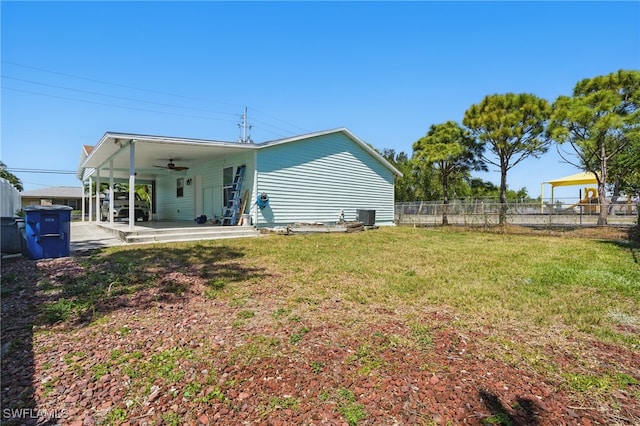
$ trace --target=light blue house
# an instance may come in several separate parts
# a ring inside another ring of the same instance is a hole
[[[150,185],[152,219],[160,221],[191,221],[202,215],[222,221],[234,189],[246,200],[242,214],[256,227],[283,226],[298,222],[336,223],[343,216],[345,220],[356,220],[357,210],[374,211],[376,225],[392,225],[394,217],[394,177],[401,173],[369,146],[346,129],[342,128],[256,144],[140,135],[107,132],[95,147],[83,147],[77,177],[85,183],[114,184],[119,182]],[[244,177],[239,188],[234,188],[234,180],[240,167]],[[99,200],[88,214],[99,221]],[[133,210],[130,217],[135,218]]]

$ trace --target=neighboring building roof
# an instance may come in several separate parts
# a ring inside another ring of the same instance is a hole
[[[22,198],[64,198],[68,199],[75,198],[82,198],[83,194],[83,187],[67,187],[61,186],[59,187],[51,187],[28,191],[22,192],[21,194]]]

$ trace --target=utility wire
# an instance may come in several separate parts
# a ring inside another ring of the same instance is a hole
[[[258,129],[265,132],[272,134],[279,137],[286,137],[286,134],[278,133],[274,131],[258,126],[252,125],[251,128],[254,129]]]
[[[67,170],[54,170],[40,169],[18,168],[7,168],[6,170],[12,173],[29,173],[52,174],[76,174],[76,172]]]
[[[23,184],[27,184],[32,185],[44,187],[50,187],[53,185],[49,184],[46,184],[34,182],[30,182],[22,181]]]
[[[70,74],[63,73],[59,72],[31,66],[9,61],[3,59],[1,62],[20,67],[39,71],[62,76],[69,77],[92,82],[130,89],[176,97],[187,99],[204,101],[207,102],[212,102],[210,100],[189,96],[149,89],[116,83]],[[215,102],[236,107],[243,107],[242,105],[219,101],[213,101]]]
[[[254,118],[252,118],[253,123],[254,122],[261,123],[264,125],[283,132],[289,133],[289,131],[280,127],[272,125],[261,120]],[[270,133],[277,134],[276,132],[272,131]],[[265,130],[264,127],[263,130]]]
[[[155,105],[171,107],[196,111],[210,113],[235,116],[237,114],[216,111],[212,111],[203,109],[187,107],[171,104],[141,100],[133,98],[106,94],[102,93],[78,89],[41,82],[37,81],[18,78],[5,75],[2,75],[3,78],[49,87],[72,91],[81,93],[85,93],[100,96],[116,99],[124,100]]]
[[[4,86],[2,86],[3,89],[26,93],[42,96],[73,101],[98,105],[133,110],[155,113],[172,115],[190,118],[194,118],[208,120],[222,121],[235,122],[235,120],[192,115],[179,113],[154,110],[143,108],[128,106],[110,104],[102,102],[93,101],[74,98],[31,91]]]
[[[312,132],[309,130],[299,126],[280,119],[265,112],[255,108],[252,108],[253,111],[259,112],[263,114],[268,117],[292,127],[307,133]]]
[[[60,72],[18,63],[2,59],[1,62],[6,64],[56,75],[64,76],[86,81],[162,95],[205,102],[213,102],[238,107],[242,107],[242,105],[238,104],[195,97],[127,85],[70,74]],[[4,75],[1,77],[19,81],[45,86],[78,92],[124,100],[155,105],[172,107],[208,113],[237,116],[237,114],[186,107],[175,105],[141,100],[133,98],[123,97],[50,84],[37,81],[24,79]],[[12,88],[3,86],[9,90],[19,91],[44,96],[114,107],[156,113],[177,115],[183,117],[232,122],[233,120],[220,119],[176,113],[172,113],[141,108],[122,106],[92,101],[53,95]],[[260,120],[252,119],[254,121],[259,122],[266,126],[285,132],[284,134],[261,127],[257,128],[275,135],[283,137],[292,133],[297,133],[297,131],[292,131]],[[293,128],[300,130],[304,132],[309,132],[309,130],[277,118],[263,111],[253,108],[251,109]]]

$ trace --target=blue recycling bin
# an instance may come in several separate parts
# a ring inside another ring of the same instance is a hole
[[[28,258],[34,260],[48,258],[56,258],[69,256],[70,248],[70,218],[72,208],[64,205],[57,205],[45,206],[35,205],[25,207],[24,210],[26,214],[25,227],[25,235],[27,252]]]

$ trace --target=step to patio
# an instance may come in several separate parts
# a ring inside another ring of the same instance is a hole
[[[259,232],[250,227],[213,227],[211,228],[187,228],[161,229],[138,231],[127,232],[123,241],[129,243],[174,242],[210,240],[260,236]]]
[[[260,235],[259,231],[252,227],[234,226],[218,226],[214,227],[186,227],[170,228],[148,229],[136,229],[132,231],[123,229],[115,229],[111,228],[107,230],[117,236],[121,240],[129,244],[166,242],[182,242],[195,241],[239,238],[256,237]]]

